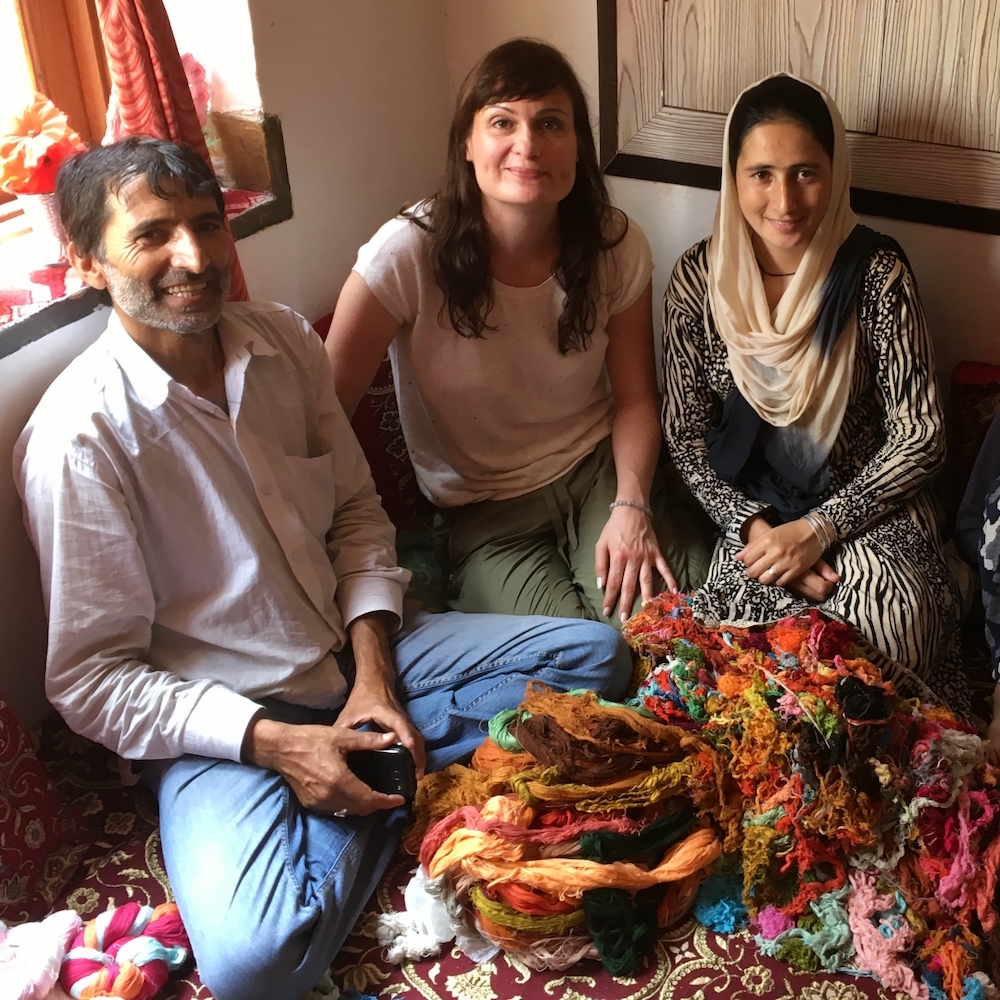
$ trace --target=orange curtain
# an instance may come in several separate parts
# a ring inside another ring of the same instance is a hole
[[[171,26],[162,0],[97,0],[98,13],[112,82],[112,110],[109,116],[109,131],[114,139],[133,133],[189,145],[196,149],[211,167],[211,161],[194,105]],[[231,301],[249,299],[244,277],[234,245],[232,259]]]

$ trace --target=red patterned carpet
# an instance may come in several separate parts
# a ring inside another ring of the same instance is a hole
[[[597,961],[583,961],[564,973],[539,973],[512,962],[502,954],[477,966],[448,945],[440,956],[394,966],[387,963],[374,936],[378,912],[403,908],[402,893],[414,866],[413,859],[403,858],[389,871],[333,967],[333,979],[342,987],[382,998],[427,998],[431,1000],[658,1000],[860,1000],[904,1000],[903,995],[882,989],[874,980],[842,976],[792,975],[787,965],[761,956],[749,934],[719,935],[689,919],[662,934],[651,962],[638,978],[613,979]]]
[[[614,979],[595,961],[582,962],[564,973],[540,973],[510,962],[502,954],[477,966],[450,946],[438,957],[396,966],[387,963],[374,936],[378,913],[402,908],[402,891],[416,862],[402,855],[387,874],[334,965],[333,978],[339,987],[382,998],[445,1000],[701,1000],[865,1000],[903,1000],[902,996],[882,990],[874,980],[791,974],[786,965],[760,956],[749,935],[717,935],[688,920],[662,934],[653,958],[641,975],[633,979]],[[87,830],[80,833],[87,844],[72,880],[52,895],[48,909],[74,908],[87,920],[111,906],[133,900],[154,905],[171,899],[161,854],[154,801],[144,788],[122,788],[113,755],[71,733],[55,718],[44,727],[40,754],[59,791],[84,814]],[[186,968],[159,994],[166,1000],[213,1000],[192,966]]]

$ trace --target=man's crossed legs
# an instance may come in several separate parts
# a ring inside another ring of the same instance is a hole
[[[159,797],[161,834],[168,875],[193,946],[201,977],[219,1000],[299,1000],[322,976],[336,955],[395,852],[406,817],[405,809],[339,818],[303,811],[286,782],[275,772],[232,762],[190,756],[147,766],[145,774]],[[631,678],[631,656],[616,630],[596,622],[528,616],[419,614],[391,638],[402,704],[425,741],[428,771],[467,757],[486,736],[485,722],[500,710],[517,706],[529,680],[536,679],[558,689],[591,688],[611,698],[622,696]],[[268,700],[270,716],[296,724],[332,722],[337,715]]]

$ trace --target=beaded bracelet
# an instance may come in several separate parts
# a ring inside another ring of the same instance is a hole
[[[824,515],[816,511],[810,511],[804,515],[804,519],[810,526],[823,547],[824,552],[831,547],[837,539],[836,530],[831,521]]]
[[[623,506],[633,507],[639,509],[652,519],[654,515],[652,509],[646,505],[640,502],[629,500],[616,500],[609,504],[609,511],[613,511],[616,507]]]

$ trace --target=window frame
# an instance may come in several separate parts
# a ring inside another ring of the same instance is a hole
[[[34,89],[45,95],[66,115],[70,126],[87,142],[98,143],[103,139],[110,88],[110,79],[94,0],[14,0]],[[14,201],[15,195],[0,191],[0,222],[12,218],[19,213],[9,203]]]

